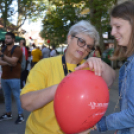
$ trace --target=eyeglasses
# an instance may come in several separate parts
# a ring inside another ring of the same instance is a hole
[[[87,45],[87,47],[87,51],[90,52],[94,47],[94,45],[88,45],[86,43],[86,41],[81,38],[74,36],[71,37],[77,38],[77,45],[81,47],[82,47],[86,46]]]

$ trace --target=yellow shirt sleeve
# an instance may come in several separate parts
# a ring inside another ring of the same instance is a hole
[[[22,94],[20,95],[25,94],[29,92],[38,90],[43,89],[46,87],[46,83],[47,79],[46,81],[47,75],[46,71],[42,68],[44,66],[43,61],[42,61],[38,63],[38,67],[36,64],[35,67],[30,71],[30,75],[29,73],[26,84],[24,88],[22,89],[21,93]]]

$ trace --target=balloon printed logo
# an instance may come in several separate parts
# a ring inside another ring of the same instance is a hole
[[[100,103],[90,102],[90,104],[87,104],[92,108],[90,109],[94,109],[98,107],[102,107],[107,108],[108,107],[108,103]]]

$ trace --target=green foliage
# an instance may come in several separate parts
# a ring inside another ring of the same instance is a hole
[[[57,43],[57,45],[61,43],[64,43],[66,39],[66,37],[70,27],[78,21],[83,19],[84,20],[90,20],[92,24],[96,27],[100,34],[101,42],[102,44],[102,33],[106,32],[108,28],[109,24],[109,12],[110,8],[114,5],[116,0],[84,0],[86,1],[78,0],[52,0],[47,2],[49,2],[47,9],[46,14],[43,21],[43,29],[40,34],[43,38],[52,40],[51,41],[52,45]],[[85,8],[89,8],[90,12],[84,15],[81,15],[81,13]]]
[[[1,0],[0,3],[0,9],[1,17],[5,23],[4,22],[4,27],[6,27],[7,23],[8,25],[7,19],[11,16],[14,11],[13,7],[11,7],[12,1],[13,0]]]
[[[112,8],[115,3],[115,0],[104,0],[106,1],[102,0],[89,0],[89,3],[90,13],[91,11],[90,16],[90,21],[91,21],[93,25],[95,25],[98,31],[99,31],[100,37],[100,44],[103,51],[104,46],[102,35],[103,33],[108,31],[110,17],[109,13],[111,8]]]
[[[83,19],[85,20],[89,19],[88,16],[85,15],[85,16],[80,15],[81,10],[82,12],[81,0],[61,0],[63,1],[58,0],[54,0],[50,2],[48,6],[48,9],[44,18],[43,23],[43,29],[40,34],[41,36],[47,40],[48,39],[50,40],[51,44],[51,45],[55,45],[55,46],[60,44],[61,43],[65,43],[67,35],[68,32],[70,27],[78,21]]]

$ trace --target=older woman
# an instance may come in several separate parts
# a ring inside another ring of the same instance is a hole
[[[84,62],[83,58],[87,56],[90,50],[96,44],[98,44],[99,36],[97,31],[96,30],[89,22],[85,21],[81,21],[71,27],[67,38],[68,43],[68,47],[66,52],[65,55],[61,56],[54,57],[41,60],[31,71],[26,84],[21,93],[21,97],[22,107],[27,110],[32,112],[31,113],[27,122],[25,134],[37,134],[37,133],[41,134],[45,133],[46,134],[63,134],[63,133],[58,124],[56,120],[55,113],[54,115],[53,102],[54,96],[58,85],[65,76],[69,73],[73,71],[74,71],[78,64],[82,64]],[[108,85],[111,85],[114,79],[115,75],[114,71],[99,58],[89,58],[81,67],[88,65],[90,69],[94,69],[95,74],[98,75],[102,75]]]

